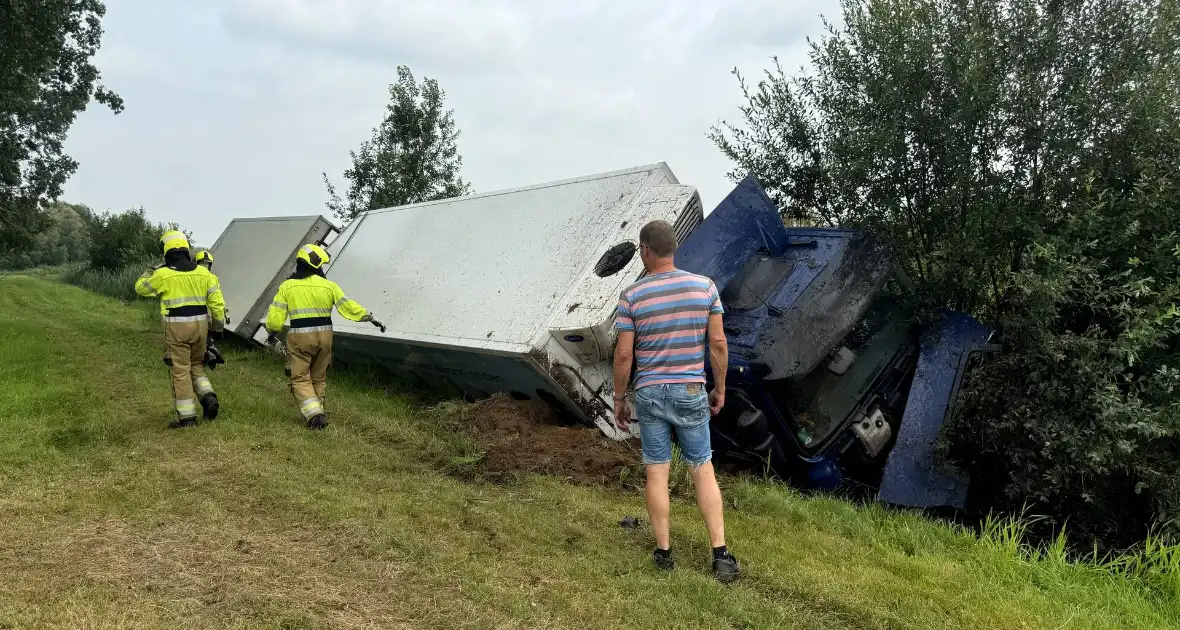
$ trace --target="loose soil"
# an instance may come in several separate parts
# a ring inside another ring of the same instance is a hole
[[[501,393],[473,405],[473,436],[485,452],[478,465],[480,475],[490,479],[503,478],[522,473],[547,474],[566,478],[577,483],[592,485],[615,484],[631,479],[637,479],[641,460],[637,441],[617,442],[609,439],[596,428],[581,426],[562,426],[549,406],[538,400],[519,401]]]

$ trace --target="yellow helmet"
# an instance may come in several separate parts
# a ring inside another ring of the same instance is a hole
[[[326,250],[320,246],[315,244],[308,244],[301,247],[297,254],[297,260],[303,260],[314,269],[320,269],[323,264],[329,262],[330,257]]]
[[[214,261],[214,258],[211,252],[207,250],[202,250],[196,253],[195,262],[199,264],[207,264],[207,266],[211,267]]]
[[[160,245],[161,253],[165,254],[176,249],[183,249],[188,250],[190,247],[187,238],[184,233],[178,230],[171,230],[164,232],[160,239]]]

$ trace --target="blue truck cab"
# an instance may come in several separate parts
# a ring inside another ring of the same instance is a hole
[[[710,277],[718,288],[725,311],[724,326],[729,350],[725,407],[711,423],[714,451],[719,458],[739,462],[809,489],[874,489],[879,500],[902,506],[928,508],[965,506],[968,480],[939,460],[937,445],[940,430],[951,411],[971,355],[989,350],[990,330],[963,313],[945,312],[923,326],[899,296],[905,280],[892,266],[890,249],[870,235],[845,228],[786,228],[774,204],[752,176],[742,181],[679,246],[675,263],[681,269]]]

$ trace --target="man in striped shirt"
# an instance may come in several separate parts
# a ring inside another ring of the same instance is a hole
[[[712,543],[714,576],[725,583],[739,577],[738,561],[728,552],[725,542],[722,498],[711,461],[709,419],[723,407],[727,366],[727,346],[722,323],[723,310],[716,287],[710,279],[674,268],[676,237],[672,226],[664,221],[654,221],[641,228],[639,252],[648,274],[621,293],[616,320],[618,339],[614,357],[615,423],[626,431],[632,416],[626,397],[633,363],[635,367],[634,397],[646,470],[646,503],[657,543],[652,557],[657,568],[668,570],[675,567],[670,550],[670,501],[668,485],[672,456],[672,436],[679,443],[683,459],[690,465],[698,502]],[[715,389],[706,395],[705,357],[707,344]]]

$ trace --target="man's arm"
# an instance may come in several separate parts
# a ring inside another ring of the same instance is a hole
[[[156,280],[156,276],[158,269],[152,269],[147,271],[138,278],[134,287],[137,294],[142,297],[155,297],[158,293],[158,289],[151,281]]]
[[[615,326],[618,334],[613,359],[613,388],[614,394],[613,409],[616,426],[625,430],[630,422],[631,416],[626,400],[626,393],[630,385],[631,372],[634,359],[635,331],[634,324],[630,310],[630,304],[625,295],[621,295],[617,308]]]
[[[727,342],[724,332],[722,315],[716,314],[709,317],[707,331],[711,370],[712,370],[715,389],[725,392],[726,376],[728,365],[728,353]]]
[[[207,291],[207,304],[211,319],[210,330],[218,333],[224,329],[225,317],[225,301],[220,287],[218,278],[211,273],[212,281],[211,285]]]
[[[347,319],[358,322],[364,322],[371,323],[383,333],[386,331],[384,324],[373,317],[372,313],[353,300],[347,297],[342,290],[337,284],[333,283],[332,288],[335,307],[340,314]]]
[[[276,333],[282,330],[283,325],[286,321],[288,313],[288,308],[284,289],[286,284],[280,286],[279,290],[273,299],[268,311],[267,319],[265,325],[269,333]]]
[[[716,286],[711,284],[710,290],[712,294],[712,303],[708,320],[707,331],[711,369],[714,377],[714,388],[710,395],[710,407],[712,415],[718,415],[725,402],[726,378],[728,366],[728,350],[723,321],[724,310]]]
[[[338,284],[332,283],[331,287],[336,310],[344,317],[352,321],[361,322],[367,321],[372,318],[370,312],[358,303],[346,296]]]
[[[625,395],[630,383],[630,378],[634,355],[634,343],[635,335],[633,331],[619,331],[617,339],[617,343],[614,351],[613,368],[614,398],[616,405],[621,400],[625,399]]]

